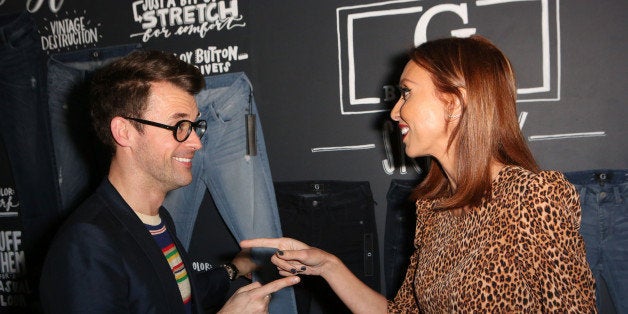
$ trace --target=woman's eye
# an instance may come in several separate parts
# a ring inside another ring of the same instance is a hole
[[[410,90],[409,88],[400,86],[401,87],[398,87],[400,94],[401,97],[405,102],[409,96]]]

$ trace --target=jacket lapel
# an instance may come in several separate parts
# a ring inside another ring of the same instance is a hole
[[[168,305],[170,313],[184,313],[184,308],[179,289],[169,264],[166,259],[161,250],[146,228],[143,223],[108,180],[105,185],[103,183],[99,189],[105,200],[111,206],[108,206],[113,215],[118,219],[131,236],[133,240],[137,243],[152,264],[145,266],[153,268],[156,276],[161,283],[161,287],[153,287],[156,289],[160,288],[164,290],[165,295],[174,297],[164,300]],[[181,249],[180,244],[177,244],[177,249]]]

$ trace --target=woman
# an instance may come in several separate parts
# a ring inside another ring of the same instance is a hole
[[[432,156],[429,174],[416,190],[417,221],[414,252],[403,284],[394,300],[389,301],[360,282],[335,256],[292,239],[256,239],[241,242],[242,247],[266,246],[280,249],[273,259],[282,275],[301,274],[322,276],[352,311],[362,313],[407,312],[571,312],[586,313],[595,312],[594,281],[585,257],[584,243],[579,234],[580,206],[576,191],[559,172],[540,171],[519,129],[516,111],[516,91],[514,75],[508,59],[488,40],[478,36],[467,38],[448,38],[425,43],[412,50],[411,57],[401,76],[400,85],[401,97],[391,112],[391,118],[399,123],[406,153],[409,157]]]

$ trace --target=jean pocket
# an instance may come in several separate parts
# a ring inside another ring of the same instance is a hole
[[[236,101],[229,101],[222,104],[218,104],[213,101],[210,107],[212,114],[217,120],[221,122],[226,123],[230,122],[241,115],[245,115],[245,108],[246,108],[245,104],[239,103]]]

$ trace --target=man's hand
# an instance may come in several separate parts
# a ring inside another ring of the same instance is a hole
[[[251,250],[250,248],[243,249],[233,258],[232,263],[238,270],[238,277],[242,276],[251,280],[252,278],[252,272],[258,269],[258,265],[252,259],[250,254]]]
[[[271,294],[286,287],[294,285],[300,282],[300,278],[296,276],[290,276],[273,281],[262,286],[259,282],[252,283],[237,290],[218,313],[226,314],[229,313],[268,313],[268,306],[271,299]]]

